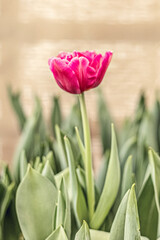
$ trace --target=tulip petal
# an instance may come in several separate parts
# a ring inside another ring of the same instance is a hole
[[[99,68],[101,64],[102,59],[102,55],[101,54],[97,54],[94,58],[91,63],[91,66],[97,71]]]
[[[96,71],[93,67],[89,66],[87,68],[87,78],[91,79],[94,78],[95,79],[97,75]]]
[[[73,59],[73,54],[69,52],[60,52],[57,57],[61,59],[66,59],[67,61],[71,61],[72,57]]]
[[[80,94],[81,92],[79,83],[76,75],[73,70],[69,67],[68,62],[66,59],[54,58],[53,58],[49,61],[50,64],[50,68],[53,74],[58,85],[64,90],[71,93],[76,94]]]
[[[81,91],[82,92],[87,90],[91,88],[94,83],[96,78],[96,74],[93,68],[89,66],[89,60],[87,58],[83,57],[74,57],[69,64],[70,68],[74,71],[78,79]]]
[[[94,51],[88,51],[82,52],[74,51],[73,53],[67,52],[60,52],[58,56],[55,58],[51,58],[48,62],[51,70],[59,86],[64,90],[71,93],[75,94],[79,94],[92,88],[94,88],[98,86],[101,82],[107,69],[112,57],[112,52],[106,52],[104,56],[102,58],[102,54],[98,54]]]
[[[95,83],[94,87],[97,87],[101,82],[107,69],[112,57],[112,52],[106,52],[103,58],[102,59],[101,65],[98,71],[97,76],[97,81]]]
[[[61,51],[57,56],[58,58],[65,59],[67,54],[67,52],[65,52]]]
[[[77,77],[79,82],[79,87],[80,85],[81,92],[83,92],[85,87],[84,85],[85,83],[84,79],[86,79],[86,70],[87,66],[89,63],[90,62],[86,59],[81,57],[77,58],[79,57],[74,57],[69,64],[70,68],[73,70]]]
[[[97,54],[96,55],[95,51],[86,51],[82,52],[74,51],[74,56],[77,57],[84,57],[88,59],[90,63],[91,61],[92,63],[92,61],[95,57]]]

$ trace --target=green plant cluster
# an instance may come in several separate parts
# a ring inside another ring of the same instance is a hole
[[[101,167],[98,174],[94,180],[95,203],[93,216],[90,218],[88,209],[86,183],[86,173],[83,160],[84,151],[82,121],[78,102],[72,107],[70,115],[65,119],[62,116],[59,99],[54,96],[51,112],[49,124],[44,121],[41,104],[39,99],[35,97],[35,107],[30,117],[26,117],[20,99],[20,94],[15,94],[9,89],[9,96],[14,110],[18,119],[21,132],[20,139],[14,155],[12,172],[4,163],[1,164],[0,183],[0,239],[5,240],[53,240],[68,240],[72,239],[79,240],[136,240],[148,240],[157,240],[160,236],[160,158],[157,153],[160,151],[160,102],[157,98],[151,111],[147,108],[144,94],[141,95],[137,108],[133,117],[126,120],[122,128],[120,129],[114,127],[111,115],[101,93],[98,93],[97,110],[102,148],[103,155]]]

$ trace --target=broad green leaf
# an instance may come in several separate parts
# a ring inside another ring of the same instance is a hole
[[[0,206],[1,206],[6,192],[6,187],[2,182],[1,180],[0,183]]]
[[[44,240],[52,231],[52,220],[53,214],[57,200],[57,191],[53,184],[46,178],[41,175],[36,171],[29,166],[26,176],[23,179],[18,188],[16,198],[16,207],[18,219],[25,239],[28,240],[34,239],[35,240]]]
[[[155,153],[153,149],[150,149],[149,152],[149,157],[151,168],[151,174],[154,188],[155,194],[155,198],[158,211],[160,212],[160,205],[159,201],[160,197],[160,183],[159,185],[160,179],[160,158],[157,153]]]
[[[160,102],[158,98],[158,96],[155,102],[155,106],[153,108],[153,113],[152,111],[153,119],[154,123],[153,123],[155,127],[155,131],[154,132],[156,140],[158,147],[158,152],[160,152],[160,120],[159,122],[160,118]]]
[[[158,232],[157,234],[159,238],[160,234],[160,201],[159,203],[160,195],[160,183],[159,185],[160,179],[160,158],[156,152],[152,149],[150,149],[149,152],[149,157],[151,169],[151,174],[154,188],[155,196],[156,205],[158,210],[158,219],[159,217],[158,224]]]
[[[7,240],[17,240],[17,239],[19,240],[19,237],[21,232],[18,221],[17,216],[15,209],[15,199],[12,199],[11,203],[10,203],[8,208],[7,209],[7,214],[6,212],[3,224],[3,238],[0,238],[0,239]]]
[[[75,240],[91,240],[91,238],[89,228],[86,222],[84,221],[83,220],[83,224],[79,231],[77,233],[75,237]]]
[[[139,99],[135,112],[134,123],[138,125],[138,127],[143,119],[144,115],[146,111],[146,98],[144,92],[142,91],[140,96]]]
[[[10,101],[10,102],[12,106],[14,111],[15,111],[19,124],[21,130],[22,130],[24,126],[26,121],[26,117],[21,104],[20,99],[20,95],[19,91],[18,93],[13,93],[11,88],[9,85],[8,90],[8,94]]]
[[[137,204],[136,196],[135,191],[135,186],[133,185],[130,191],[130,192],[127,205],[126,214],[125,224],[124,235],[124,240],[139,240],[141,239],[140,234],[140,226],[138,213]]]
[[[145,177],[148,164],[148,153],[147,155],[148,148],[146,146],[148,145],[145,145],[145,141],[141,142],[138,138],[137,145],[137,150],[136,154],[137,154],[136,158],[134,162],[134,170],[136,174],[135,173],[136,181],[136,190],[138,194],[139,192],[142,187],[144,181],[144,177]]]
[[[127,139],[128,139],[132,136],[136,134],[132,132],[134,131],[130,131],[132,130],[133,123],[131,118],[130,120],[129,116],[128,118],[124,119],[124,122],[122,126],[119,130],[119,145],[120,149],[124,147],[123,146]],[[120,155],[121,157],[121,152]]]
[[[141,124],[139,127],[139,136],[138,138],[139,142],[143,142],[147,145],[145,146],[149,146],[157,150],[157,144],[156,139],[155,132],[157,129],[155,131],[155,125],[153,117],[151,114],[152,113],[146,112],[143,117]]]
[[[138,193],[141,188],[145,174],[148,164],[149,160],[148,159],[148,146],[153,147],[155,148],[153,149],[157,149],[157,145],[155,136],[154,132],[154,128],[155,128],[153,120],[151,114],[150,114],[146,111],[141,122],[141,124],[139,127],[137,142],[137,151],[136,170],[135,168],[136,174],[136,188]]]
[[[42,176],[44,176],[48,178],[54,185],[56,188],[56,184],[54,174],[49,162],[49,160],[47,160],[42,171]]]
[[[12,183],[12,179],[11,174],[9,168],[6,164],[4,164],[2,170],[0,174],[1,180],[2,183],[7,187]]]
[[[98,176],[96,180],[96,185],[99,192],[100,193],[102,192],[104,185],[107,171],[109,162],[109,156],[110,154],[108,150],[107,150],[104,155],[102,159],[102,161],[99,172],[98,171]]]
[[[128,138],[129,139],[132,138],[134,136],[136,137],[138,133],[139,129],[140,124],[141,126],[141,122],[143,119],[146,108],[145,99],[145,97],[143,93],[140,97],[139,101],[137,105],[133,120],[131,119],[133,118],[128,118],[125,122],[124,126],[121,131],[120,136],[121,143],[120,146],[122,146],[123,149],[124,144]],[[128,155],[121,159],[126,159],[129,155],[133,155],[134,158],[134,155],[130,152],[126,154]],[[120,156],[121,158],[121,154],[120,152]]]
[[[123,144],[120,150],[120,158],[122,165],[122,167],[125,163],[125,162],[129,155],[135,156],[135,154],[134,154],[136,149],[137,139],[135,135],[134,135],[129,138],[127,138],[127,139]]]
[[[36,106],[33,115],[29,118],[28,119],[24,127],[24,129],[22,133],[16,150],[14,155],[13,164],[13,170],[14,176],[17,182],[19,182],[20,178],[20,157],[22,150],[24,150],[26,151],[26,155],[31,152],[31,150],[33,147],[34,139],[36,128],[39,123],[40,118],[41,114],[41,108],[38,101],[37,103],[36,101]]]
[[[20,157],[20,178],[21,182],[26,173],[28,165],[26,155],[24,150],[22,150]]]
[[[53,155],[53,151],[48,151],[50,152],[46,155],[46,159],[49,160],[50,166],[51,166],[54,173],[55,175],[57,171],[56,163]]]
[[[99,229],[105,219],[115,200],[118,192],[120,181],[120,165],[119,161],[117,145],[115,133],[113,124],[112,126],[112,134],[111,153],[108,168],[108,170],[106,176],[105,182],[102,193],[95,212],[92,218],[90,223],[90,227],[94,229]],[[114,178],[114,182],[113,180]]]
[[[47,240],[69,240],[67,237],[65,232],[62,226],[61,226],[57,228],[50,236],[45,239]]]
[[[112,121],[111,116],[109,112],[108,108],[105,102],[101,91],[99,91],[98,98],[98,117],[100,129],[100,135],[103,149],[103,153],[105,153],[107,149],[108,150],[109,150],[111,146],[111,133],[110,128]]]
[[[13,197],[14,192],[15,184],[13,181],[6,189],[5,196],[4,194],[3,200],[0,207],[0,221],[3,221],[4,218],[8,207]]]
[[[133,177],[132,162],[132,156],[129,156],[125,164],[122,178],[121,191],[121,200],[125,194],[126,193],[128,189],[130,189],[133,183]]]
[[[57,204],[56,217],[56,229],[61,225],[65,224],[64,223],[65,215],[65,211],[66,207],[65,204],[65,200],[61,191],[60,189],[58,192],[58,200]]]
[[[38,156],[37,156],[34,163],[34,169],[36,169],[37,170],[39,165],[41,161],[41,158]]]
[[[56,137],[58,145],[58,150],[59,158],[62,171],[63,170],[67,167],[67,159],[66,152],[64,144],[64,135],[61,131],[58,125],[55,126]]]
[[[155,240],[157,236],[157,232],[158,214],[157,209],[155,201],[153,184],[152,181],[151,176],[148,176],[148,178],[145,182],[138,198],[138,209],[140,222],[141,230],[141,234],[148,237],[151,240]]]
[[[148,238],[143,236],[142,235],[140,239],[143,240],[151,240]]]
[[[77,128],[78,128],[81,139],[83,139],[83,135],[82,132],[83,134],[82,124],[80,108],[78,100],[73,106],[69,115],[65,121],[63,123],[63,127],[62,127],[65,131],[68,134],[66,135],[70,135],[75,136],[75,126],[77,126]]]
[[[107,232],[101,231],[90,229],[91,240],[111,240],[109,238],[110,234]]]
[[[62,121],[62,117],[59,101],[59,97],[53,97],[53,103],[51,113],[51,125],[54,137],[56,135],[55,132],[55,127],[56,125],[61,126]]]
[[[60,183],[61,185],[62,178],[64,178],[67,186],[68,188],[70,180],[69,175],[69,168],[67,168],[57,174],[55,176],[56,183],[58,188],[60,188]]]
[[[85,191],[86,189],[85,175],[85,171],[79,166],[76,168],[76,172],[77,174],[78,180],[81,186]]]
[[[76,134],[77,140],[81,154],[83,159],[85,158],[85,149],[82,141],[80,135],[79,131],[77,127],[75,127]]]
[[[70,201],[72,200],[72,192],[70,180],[69,168],[66,168],[66,169],[62,171],[55,175],[55,179],[58,190],[60,187],[60,183],[61,185],[62,178],[64,178],[66,186],[67,186],[67,190]]]
[[[67,190],[64,178],[62,178],[59,191],[58,194],[58,200],[57,205],[56,212],[54,216],[54,219],[55,223],[54,224],[56,230],[61,224],[63,226],[67,236],[70,240],[71,230],[71,215],[70,202],[68,196]]]
[[[72,192],[72,201],[74,212],[78,226],[80,226],[83,220],[88,220],[88,211],[85,198],[82,190],[77,178],[75,166],[74,161],[73,154],[70,143],[67,137],[65,137],[65,143],[68,160],[69,167],[70,173],[70,181]]]
[[[70,239],[71,233],[71,210],[69,198],[67,190],[67,186],[65,180],[65,179],[63,176],[61,183],[60,189],[65,200],[65,215],[63,224],[66,234],[68,238],[69,239]]]
[[[3,228],[1,223],[0,226],[0,239],[3,239]]]
[[[126,214],[128,199],[130,191],[129,189],[125,195],[122,200],[120,204],[115,217],[112,225],[110,233],[110,238],[108,239],[113,240],[124,240],[124,232],[125,224]]]
[[[42,162],[40,162],[36,170],[37,170],[38,173],[42,173],[44,165]]]

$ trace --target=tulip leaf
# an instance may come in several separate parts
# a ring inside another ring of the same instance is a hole
[[[65,200],[65,214],[64,221],[63,225],[67,235],[70,240],[71,230],[71,210],[69,198],[67,190],[66,181],[65,183],[65,179],[63,176],[61,183],[60,189],[62,193]]]
[[[61,225],[63,225],[65,216],[65,199],[63,197],[61,190],[59,190],[58,193],[58,200],[57,204],[56,217],[56,229]]]
[[[37,156],[34,162],[34,169],[37,170],[39,165],[41,161],[41,158],[38,156]]]
[[[105,102],[102,94],[100,90],[99,92],[98,97],[98,116],[99,120],[100,132],[101,140],[103,148],[103,153],[104,153],[107,151],[105,150],[109,150],[111,146],[111,133],[110,128],[112,121],[111,116],[109,112],[108,108]]]
[[[27,170],[28,164],[25,151],[24,149],[21,153],[20,158],[20,178],[21,182],[22,180],[25,175]]]
[[[24,126],[26,121],[26,117],[21,104],[20,99],[20,95],[19,91],[18,93],[13,93],[11,87],[9,86],[7,90],[8,90],[8,95],[13,108],[16,114],[17,118],[19,122],[20,129],[22,130]]]
[[[85,172],[79,165],[76,169],[76,173],[77,173],[78,180],[80,184],[84,190],[85,192],[86,188],[85,176]]]
[[[125,222],[126,214],[128,199],[130,191],[129,189],[124,196],[120,204],[115,217],[111,228],[110,235],[110,240],[124,240],[124,234]]]
[[[92,218],[90,223],[90,227],[94,229],[99,229],[105,219],[115,200],[118,192],[120,181],[120,165],[119,161],[117,145],[115,133],[113,124],[112,127],[112,134],[111,153],[108,168],[108,170],[106,176],[105,182],[102,193],[99,200],[96,210]],[[114,182],[113,180],[114,178]]]
[[[46,159],[49,161],[50,165],[51,166],[54,173],[55,175],[57,171],[56,163],[53,155],[53,151],[48,151],[50,152],[46,155]]]
[[[40,162],[36,170],[37,170],[38,173],[42,173],[44,165],[42,162]]]
[[[15,187],[15,183],[13,182],[8,186],[7,185],[6,190],[4,195],[3,200],[1,204],[0,213],[0,222],[3,221],[4,218],[8,207],[11,201],[13,196],[13,192]]]
[[[102,231],[101,231],[90,229],[91,240],[111,240],[109,238],[110,234],[106,232]]]
[[[59,226],[50,236],[45,239],[48,240],[69,240],[67,237],[65,232],[62,226]]]
[[[1,238],[0,239],[7,240],[15,240],[19,239],[20,234],[21,232],[17,218],[17,215],[15,209],[15,202],[13,197],[11,201],[12,202],[10,202],[8,207],[7,208],[7,212],[6,212],[3,224],[3,237]]]
[[[9,186],[12,182],[12,179],[8,166],[5,164],[2,169],[1,176],[1,181],[5,186]]]
[[[124,240],[139,240],[141,239],[140,234],[140,226],[138,213],[137,204],[136,196],[135,191],[135,186],[133,185],[130,192],[128,199],[127,207],[126,212],[125,224],[124,235]]]
[[[84,221],[83,220],[83,224],[79,231],[77,233],[75,237],[75,240],[91,240],[91,238],[89,228],[86,222]]]
[[[75,135],[75,126],[77,126],[79,133],[81,137],[82,140],[83,138],[83,133],[82,122],[79,103],[78,100],[73,106],[69,115],[63,124],[63,128],[65,131],[66,132],[73,136]]]
[[[121,194],[121,198],[123,198],[124,194],[126,193],[128,189],[130,189],[133,183],[133,177],[132,162],[132,156],[129,156],[125,164],[122,178]]]
[[[67,186],[69,185],[69,179],[70,181],[69,176],[69,168],[67,168],[62,171],[56,174],[55,177],[56,183],[58,188],[60,188],[60,186],[62,178],[64,178]]]
[[[68,160],[69,167],[70,173],[70,177],[72,196],[72,201],[74,212],[78,226],[80,226],[83,220],[88,220],[88,211],[86,202],[83,191],[82,190],[77,178],[75,166],[74,161],[73,154],[70,143],[67,137],[65,137],[65,143]]]
[[[4,182],[3,184],[1,180],[0,183],[0,206],[1,206],[6,192],[6,188],[4,184]]]
[[[55,224],[54,224],[56,229],[61,225],[63,226],[67,236],[70,240],[71,230],[71,213],[70,204],[69,200],[66,186],[64,178],[62,178],[59,191],[58,194],[58,200],[57,205],[56,214],[54,218],[55,218]]]
[[[149,157],[151,169],[151,173],[153,184],[155,196],[156,205],[158,210],[158,219],[159,217],[158,224],[158,238],[160,235],[160,201],[159,203],[160,199],[160,183],[159,185],[160,179],[160,158],[156,152],[152,149],[150,149],[149,152]]]
[[[151,168],[151,174],[154,188],[155,196],[156,203],[158,211],[160,212],[160,205],[159,201],[160,197],[160,187],[159,183],[160,179],[160,158],[157,153],[155,153],[153,149],[150,149],[149,152],[149,157]]]
[[[148,237],[151,240],[155,240],[157,236],[157,232],[158,214],[155,200],[153,184],[151,177],[151,175],[149,175],[147,180],[145,182],[138,198],[138,209],[140,222],[141,230],[141,234]]]
[[[27,120],[20,138],[20,140],[14,155],[13,164],[13,170],[14,176],[17,182],[19,182],[20,178],[20,158],[22,150],[25,150],[27,158],[28,158],[27,153],[30,153],[33,148],[33,144],[35,133],[36,128],[39,123],[41,115],[41,108],[39,102],[40,101],[36,101],[36,106],[33,115]]]
[[[57,191],[53,184],[45,177],[41,175],[35,170],[29,166],[26,174],[19,186],[17,191],[16,200],[16,206],[17,214],[21,229],[25,239],[28,240],[34,239],[35,240],[44,240],[52,231],[52,220],[53,214],[57,200]]]
[[[47,160],[42,171],[42,176],[44,176],[48,178],[54,185],[56,188],[56,184],[54,174],[49,162],[49,160]]]
[[[85,159],[85,149],[82,141],[80,135],[79,131],[77,127],[75,127],[76,134],[77,140],[79,147],[83,160]]]
[[[53,97],[53,103],[51,113],[51,124],[54,137],[55,135],[56,137],[55,131],[55,127],[56,125],[61,126],[62,121],[62,117],[59,101],[59,97]]]
[[[104,155],[102,159],[102,161],[99,172],[98,171],[98,176],[96,180],[96,185],[99,192],[101,193],[103,189],[105,181],[107,171],[108,167],[109,159],[109,154],[110,154],[108,150],[107,150]]]
[[[20,138],[19,144],[16,150],[14,157],[14,164],[13,168],[15,177],[18,182],[20,176],[19,175],[19,165],[21,152],[24,148],[25,150],[29,148],[30,148],[31,142],[32,142],[31,139],[33,139],[34,129],[36,125],[38,119],[37,116],[33,115],[27,121],[25,125],[24,130]]]
[[[67,159],[66,152],[64,144],[64,135],[60,129],[58,125],[56,125],[55,128],[56,137],[58,145],[59,152],[58,150],[59,157],[61,168],[63,171],[67,166]]]

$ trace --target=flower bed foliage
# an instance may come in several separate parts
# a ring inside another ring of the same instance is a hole
[[[18,120],[21,131],[21,136],[13,158],[13,167],[11,171],[3,162],[0,180],[0,239],[9,240],[19,239],[32,240],[57,240],[61,239],[68,240],[72,239],[79,240],[133,240],[146,239],[155,240],[160,237],[160,203],[159,199],[160,193],[160,158],[157,153],[160,149],[160,102],[158,96],[151,111],[147,108],[144,94],[141,95],[134,116],[126,120],[123,126],[120,130],[113,125],[113,121],[101,92],[97,92],[97,112],[98,116],[103,155],[100,169],[97,177],[94,177],[92,169],[92,159],[89,129],[86,112],[85,101],[83,91],[79,96],[79,102],[76,102],[67,118],[63,119],[59,98],[53,97],[53,105],[50,116],[50,124],[44,121],[40,100],[36,96],[34,109],[32,115],[27,118],[20,100],[20,94],[13,93],[11,89],[8,89],[10,99]]]

